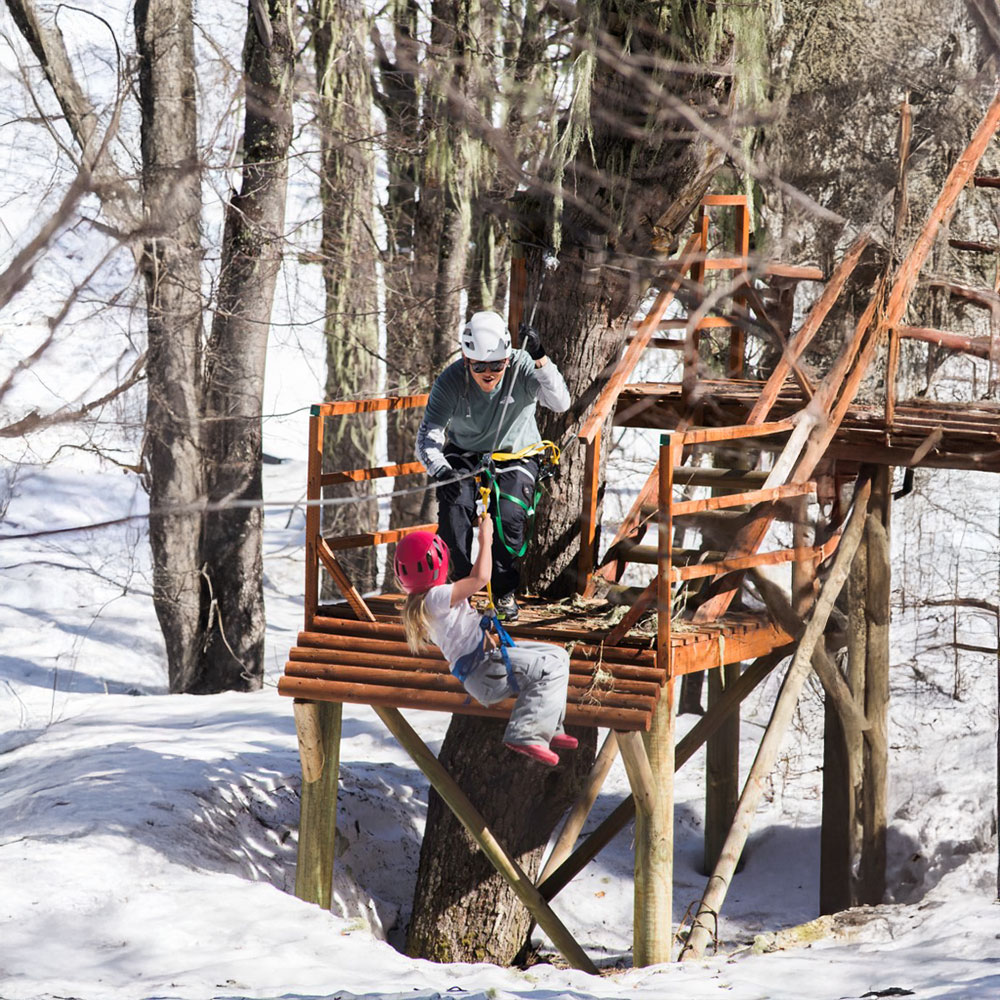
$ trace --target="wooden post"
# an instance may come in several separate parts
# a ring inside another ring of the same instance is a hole
[[[891,491],[891,471],[882,467],[875,474],[870,511],[849,579],[848,685],[855,705],[866,716],[867,728],[864,733],[844,724],[844,714],[827,695],[820,878],[820,912],[832,913],[857,905],[881,903],[885,889],[886,847],[887,735],[890,574],[887,523]]]
[[[597,969],[515,860],[511,858],[489,829],[484,819],[459,786],[406,721],[398,709],[385,706],[372,706],[375,712],[424,774],[449,808],[464,826],[496,869],[507,882],[541,928],[572,967],[596,975]]]
[[[889,635],[891,584],[890,548],[888,531],[891,500],[891,469],[883,467],[875,478],[871,508],[866,528],[867,564],[867,604],[865,610],[867,633],[867,654],[865,666],[865,713],[871,725],[864,747],[862,820],[864,849],[858,873],[859,904],[881,904],[885,891],[887,803],[887,722],[889,695]]]
[[[342,704],[327,702],[304,703],[295,700],[295,718],[301,753],[303,745],[311,747],[308,766],[303,752],[303,779],[300,801],[300,816],[295,888],[295,896],[329,910],[331,905],[336,823],[336,814],[342,710]]]
[[[746,344],[746,332],[741,326],[733,326],[730,333],[729,353],[726,377],[732,379],[740,379],[743,375]],[[748,205],[745,196],[741,203],[735,206],[736,212],[734,239],[736,256],[749,260],[749,242],[750,222]],[[746,306],[746,297],[737,295],[734,300],[739,305]]]
[[[856,865],[863,849],[858,803],[862,780],[863,737],[860,731],[852,732],[845,727],[843,718],[828,693],[825,702],[823,785],[820,852],[819,910],[821,914],[839,912],[857,904]],[[849,614],[847,649],[847,683],[851,699],[860,711],[864,705],[864,664],[866,656],[866,630],[863,622],[867,585],[867,551],[863,535],[852,565],[847,587]]]
[[[671,676],[670,642],[672,603],[671,599],[672,491],[673,469],[682,445],[682,435],[671,433],[661,435],[659,458],[657,595],[657,665],[666,672],[668,678],[656,707],[650,731],[645,738],[647,755],[657,796],[651,810],[637,809],[636,822],[633,950],[633,964],[637,967],[670,961],[672,951],[672,903],[675,746],[674,680]]]
[[[739,767],[740,715],[738,710],[730,714],[717,732],[707,741],[705,762],[706,774],[705,830],[704,839],[704,873],[710,873],[717,863],[725,840],[734,818],[739,798]],[[732,663],[708,671],[708,708],[715,706],[740,676],[740,663]]]
[[[602,433],[599,427],[593,437],[587,444],[580,530],[580,548],[578,560],[578,578],[577,589],[580,594],[589,595],[593,586],[592,578],[597,556],[597,516],[600,469],[600,454]]]
[[[321,529],[321,513],[320,502],[322,494],[321,484],[324,430],[324,417],[314,405],[310,418],[308,449],[307,495],[305,539],[304,621],[306,630],[310,630],[317,611],[319,596],[319,558],[318,547]]]

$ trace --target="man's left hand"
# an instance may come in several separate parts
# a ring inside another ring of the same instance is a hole
[[[519,326],[518,332],[520,345],[533,360],[537,361],[546,356],[546,352],[544,347],[541,342],[539,334],[533,327],[526,323],[522,322]]]

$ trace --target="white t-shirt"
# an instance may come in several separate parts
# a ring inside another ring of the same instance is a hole
[[[453,665],[460,657],[481,647],[483,635],[480,625],[481,615],[474,610],[467,599],[452,607],[452,584],[431,587],[425,596],[424,604],[431,638],[449,662]]]

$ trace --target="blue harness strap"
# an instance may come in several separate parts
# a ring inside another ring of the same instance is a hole
[[[495,631],[500,643],[499,647],[504,663],[509,685],[512,691],[517,694],[519,690],[507,649],[515,644],[501,624],[495,614],[491,615],[483,615],[480,620],[480,627],[484,634],[483,640],[475,650],[460,657],[451,667],[451,671],[463,684],[466,679],[485,657],[486,650],[485,634],[491,630]]]

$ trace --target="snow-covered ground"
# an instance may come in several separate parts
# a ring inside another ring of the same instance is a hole
[[[267,683],[259,693],[195,697],[166,695],[163,647],[151,606],[143,495],[134,478],[85,450],[59,448],[77,429],[3,442],[5,507],[0,544],[0,997],[22,998],[255,997],[452,993],[477,997],[858,997],[908,989],[921,998],[986,998],[1000,995],[1000,912],[996,905],[996,661],[989,656],[953,650],[952,641],[992,647],[996,620],[921,603],[958,594],[997,601],[996,481],[986,476],[920,475],[917,492],[895,506],[893,528],[896,587],[889,817],[890,882],[885,905],[816,922],[821,766],[821,703],[818,687],[810,687],[756,820],[745,869],[736,877],[723,911],[720,953],[697,963],[630,970],[632,829],[627,828],[555,902],[556,909],[605,972],[599,979],[543,965],[521,972],[484,966],[435,966],[397,952],[408,916],[427,795],[426,781],[367,708],[347,707],[344,730],[335,913],[323,912],[292,897],[300,774],[290,703],[274,690],[301,616],[305,412],[320,388],[300,338],[275,339],[266,410],[266,451],[285,462],[267,466],[266,589],[268,625]],[[675,923],[701,894],[702,759],[699,754],[681,770],[677,788]],[[744,767],[749,765],[775,684],[749,704],[744,727]],[[616,765],[590,820],[599,823],[627,792],[626,777]],[[66,345],[62,375],[94,370],[93,344]],[[434,748],[443,736],[447,716],[412,712],[412,722]],[[92,531],[37,535],[54,528],[120,520]],[[7,326],[4,347],[9,350],[18,330]]]

